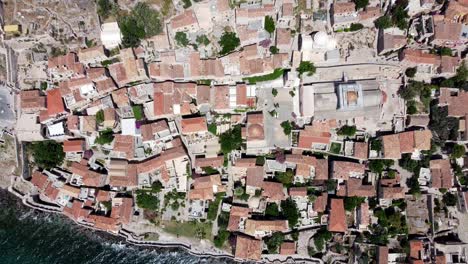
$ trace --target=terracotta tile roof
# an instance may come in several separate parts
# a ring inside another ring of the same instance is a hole
[[[162,167],[166,161],[175,159],[188,156],[186,155],[185,149],[181,146],[164,151],[160,156],[159,156],[149,159],[137,164],[137,171],[139,174],[142,173],[147,173],[152,172]]]
[[[105,182],[105,179],[106,175],[93,171],[89,170],[88,166],[76,162],[72,162],[70,169],[70,170],[73,174],[78,175],[82,177],[83,185],[93,187],[99,187],[104,186]]]
[[[50,199],[51,201],[55,201],[57,198],[60,192],[59,189],[51,185],[53,184],[49,183],[47,186],[47,187],[44,192],[44,195]]]
[[[379,198],[386,199],[401,199],[405,198],[405,191],[403,187],[380,187],[379,192]]]
[[[95,83],[96,89],[98,92],[98,93],[102,95],[110,92],[117,89],[117,87],[114,82],[111,78],[104,78],[106,79],[96,81]]]
[[[118,232],[119,228],[119,224],[117,219],[99,215],[91,215],[86,219],[89,221],[93,223],[95,228],[116,233]]]
[[[328,200],[328,194],[327,192],[323,192],[321,195],[317,196],[317,197],[313,204],[313,209],[315,212],[322,213],[326,210],[326,208]]]
[[[412,259],[416,259],[416,260],[420,259],[420,254],[423,247],[422,241],[418,240],[411,240],[409,241],[410,245],[410,256]]]
[[[207,167],[217,168],[218,167],[222,167],[224,163],[224,157],[222,154],[221,156],[206,158],[196,158],[195,162],[195,166],[200,168]]]
[[[108,191],[102,190],[98,190],[97,192],[96,201],[99,202],[104,202],[109,201],[113,198],[111,198],[111,193]]]
[[[245,218],[244,219],[248,217],[252,211],[252,209],[250,208],[236,206],[232,206],[231,208],[229,220],[227,228],[227,230],[232,232],[239,231],[239,225],[241,221],[241,218]]]
[[[299,132],[299,136],[298,147],[308,149],[312,148],[313,143],[314,144],[324,144],[328,145],[330,143],[331,137],[331,133],[328,131],[321,131],[317,129],[316,129],[312,126],[307,126],[304,128],[306,129]]]
[[[97,127],[96,118],[95,116],[80,116],[81,122],[80,121],[81,125],[80,130],[83,132],[91,132],[89,133],[95,132]]]
[[[282,28],[278,28],[276,31],[276,44],[277,46],[284,45],[290,45],[292,41],[292,36],[290,30]]]
[[[183,119],[181,121],[182,134],[187,134],[203,132],[207,132],[207,125],[205,117],[197,117],[193,118],[189,118]]]
[[[236,240],[235,257],[241,259],[260,260],[261,256],[262,246],[262,241],[245,236],[241,236],[237,235]]]
[[[331,199],[330,213],[328,226],[328,230],[332,232],[347,232],[346,216],[344,208],[344,204],[342,199]]]
[[[247,105],[247,85],[243,84],[237,84],[236,87],[236,104],[239,105]]]
[[[78,130],[79,128],[79,117],[75,115],[71,115],[67,117],[67,122],[66,122],[68,130]]]
[[[264,140],[263,115],[262,113],[256,113],[254,114],[248,114],[247,117],[247,141]]]
[[[468,92],[466,92],[462,90],[453,91],[453,90],[454,89],[446,88],[440,88],[440,103],[443,104],[447,104],[448,106],[448,115],[451,116],[460,117],[465,115],[468,114],[468,110],[466,109],[466,105],[468,105]],[[456,95],[452,95],[452,90],[454,93]]]
[[[414,137],[415,149],[422,150],[430,150],[431,148],[431,144],[432,134],[430,130],[417,130],[419,131],[414,131]]]
[[[380,7],[377,6],[373,7],[368,7],[370,6],[366,7],[366,10],[359,11],[358,15],[360,20],[364,20],[376,18],[380,17],[382,13]]]
[[[400,143],[398,134],[394,134],[392,135],[383,136],[382,139],[383,147],[384,157],[388,159],[401,159]]]
[[[441,63],[439,72],[444,73],[455,73],[460,63],[460,59],[457,57],[445,56],[441,56]]]
[[[338,3],[334,3],[333,6],[333,11],[334,15],[340,15],[348,13],[352,13],[355,12],[355,3],[353,2],[340,2]]]
[[[290,196],[303,197],[307,197],[307,187],[290,187],[289,190],[289,194]]]
[[[100,57],[104,58],[108,56],[105,55],[104,46],[103,45],[97,46],[89,48],[84,49],[80,49],[78,53],[79,60],[82,62],[87,62],[91,60],[91,61],[96,59],[94,58]]]
[[[262,193],[262,197],[266,197],[267,198],[271,201],[278,201],[285,200],[286,196],[283,189],[283,185],[282,183],[272,182],[266,182],[264,181],[262,185],[262,189],[263,189]]]
[[[388,135],[382,137],[384,157],[388,159],[400,159],[402,153],[411,153],[415,150],[430,150],[431,144],[432,134],[430,130],[422,130],[418,131],[411,131],[403,132],[398,134]]]
[[[46,108],[46,97],[42,96],[41,95],[39,90],[23,90],[21,91],[20,92],[20,102],[21,110],[24,112],[45,110]]]
[[[284,232],[288,230],[288,221],[286,220],[259,220],[247,219],[246,221],[245,228],[245,232],[250,235],[254,236],[257,232]]]
[[[435,263],[438,264],[446,264],[447,262],[446,263],[446,259],[445,255],[438,255],[440,256],[436,256],[435,259]]]
[[[368,142],[355,142],[354,145],[354,154],[353,156],[357,158],[362,160],[366,160],[368,157]]]
[[[213,105],[215,110],[229,109],[230,107],[230,90],[228,86],[227,85],[223,85],[221,86],[216,86],[212,89],[214,89],[214,102],[211,104]]]
[[[137,164],[129,164],[127,160],[123,160],[111,159],[108,172],[109,174],[110,180],[109,182],[110,186],[119,187],[132,187],[138,185],[137,172]]]
[[[141,133],[142,135],[143,141],[150,141],[155,139],[155,134],[164,131],[169,130],[169,128],[168,124],[166,120],[158,120],[158,121],[140,126]]]
[[[38,171],[34,171],[32,175],[31,182],[40,192],[44,191],[47,186],[49,182],[49,180],[48,176]]]
[[[216,3],[216,8],[217,12],[223,12],[231,10],[231,9],[229,5],[229,0],[217,0]]]
[[[129,105],[129,99],[126,88],[121,88],[123,89],[116,90],[112,92],[112,98],[113,100],[117,106],[117,107],[121,108],[121,107]]]
[[[435,22],[434,23],[434,40],[437,41],[456,41],[460,39],[461,32],[464,24],[451,22],[443,21],[437,21]]]
[[[388,262],[388,255],[389,251],[387,246],[378,246],[377,257],[377,264],[387,264]]]
[[[92,67],[94,68],[90,68],[86,69],[86,73],[87,77],[95,81],[102,78],[107,76],[106,73],[106,68],[102,67]]]
[[[235,161],[235,167],[250,168],[256,167],[256,158],[240,158]]]
[[[130,223],[131,218],[133,214],[133,199],[128,197],[123,197],[125,198],[118,198],[114,200],[120,199],[121,201],[120,205],[118,206],[113,206],[112,209],[111,214],[111,218],[117,219],[119,223],[126,224]]]
[[[419,64],[429,64],[437,66],[440,65],[440,60],[439,56],[435,55],[436,54],[425,53],[421,50],[407,49],[405,49],[402,54],[402,60],[405,61],[412,63]]]
[[[296,252],[296,246],[295,242],[283,242],[280,247],[280,254],[283,255],[294,255]]]
[[[135,146],[135,141],[134,137],[130,135],[126,135],[116,134],[114,140],[114,144],[113,151],[118,152],[125,153],[125,158],[130,159],[134,158]]]
[[[196,99],[198,104],[210,103],[210,95],[211,87],[207,85],[199,85],[197,86]]]
[[[47,93],[47,114],[50,116],[54,116],[58,114],[64,113],[65,111],[64,105],[61,94],[59,89],[52,89],[54,90],[49,90]]]
[[[365,165],[363,164],[345,161],[333,161],[333,179],[337,179],[346,180],[353,176],[360,176],[364,174],[365,172]]]
[[[363,185],[361,179],[353,178],[349,178],[346,183],[347,196],[350,197],[356,196],[359,197],[372,197],[376,196],[376,190],[374,186],[372,185]]]
[[[251,168],[247,168],[246,186],[250,186],[258,188],[260,188],[263,186],[264,176],[264,171],[263,167],[255,167]]]
[[[63,210],[63,213],[68,217],[76,221],[82,220],[88,217],[92,210],[83,208],[84,203],[80,201],[76,200],[74,200],[71,207],[65,206]]]
[[[198,22],[195,14],[193,10],[186,10],[181,14],[176,16],[171,19],[171,25],[172,29],[176,29],[181,28],[195,24],[199,23]]]
[[[403,153],[412,153],[414,150],[415,143],[414,140],[414,133],[413,131],[409,131],[407,132],[403,132],[398,134],[400,145],[400,152]]]
[[[190,200],[214,200],[214,194],[218,192],[223,192],[224,188],[221,183],[221,179],[219,174],[214,175],[199,177],[194,180],[193,187],[189,192],[188,197]]]
[[[447,159],[441,159],[437,160],[431,160],[430,162],[431,178],[431,187],[436,188],[444,188],[448,189],[453,187],[453,181],[454,181],[451,169],[450,161]]]
[[[294,15],[294,4],[292,3],[283,3],[282,8],[282,17],[290,17]]]
[[[66,152],[80,152],[84,151],[85,144],[85,140],[83,139],[77,139],[73,140],[65,140],[63,143],[63,151]]]

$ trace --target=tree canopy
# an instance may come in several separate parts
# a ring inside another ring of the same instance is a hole
[[[275,30],[275,23],[274,19],[270,16],[266,16],[264,22],[264,28],[268,33],[272,34]]]
[[[381,29],[385,29],[391,27],[392,25],[392,18],[390,16],[386,15],[384,15],[375,20],[374,23],[376,27],[377,28]]]
[[[299,214],[297,206],[295,201],[290,198],[287,199],[281,202],[281,206],[282,214],[288,221],[289,226],[290,228],[294,228],[297,224],[299,219]]]
[[[309,61],[301,61],[298,68],[296,69],[299,73],[299,75],[302,75],[303,73],[307,73],[309,77],[310,76],[313,75],[316,71],[316,69],[313,63]]]
[[[190,41],[189,40],[186,33],[184,32],[177,32],[175,35],[175,39],[178,45],[182,46],[184,47],[188,45]]]
[[[369,5],[369,0],[354,0],[354,2],[357,10],[358,9],[359,9],[367,7],[368,3]]]
[[[225,55],[233,51],[239,46],[240,46],[240,40],[234,32],[224,32],[219,41],[220,42],[218,42],[221,47],[220,55]]]
[[[466,150],[464,145],[455,144],[453,147],[452,152],[451,154],[452,158],[459,158],[465,155]]]
[[[131,14],[121,16],[118,21],[121,32],[123,37],[122,40],[122,45],[125,47],[135,47],[139,45],[141,39],[153,36],[159,34],[162,30],[162,24],[160,14],[157,10],[152,9],[148,4],[143,2],[138,2],[135,6],[130,13]]]
[[[239,149],[241,147],[242,143],[241,129],[240,125],[237,125],[225,132],[219,136],[219,140],[221,145],[221,151],[226,155],[230,153],[233,150]]]
[[[61,164],[65,158],[65,154],[63,151],[63,146],[57,142],[50,140],[43,141],[37,142],[32,144],[32,152],[34,159],[36,165],[42,168],[47,169],[53,168]]]

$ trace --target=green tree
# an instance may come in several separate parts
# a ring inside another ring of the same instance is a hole
[[[122,45],[127,48],[130,47],[136,47],[140,44],[140,40],[144,38],[145,34],[144,27],[140,26],[135,18],[130,16],[124,16],[119,19],[119,24],[120,30],[122,34]]]
[[[284,234],[280,232],[276,232],[272,234],[272,236],[264,240],[267,245],[268,251],[271,254],[278,253],[278,250],[281,244],[283,243],[284,239]]]
[[[289,187],[292,183],[294,179],[294,173],[291,169],[287,169],[286,172],[278,172],[275,174],[275,178],[283,184],[284,186]]]
[[[177,32],[175,36],[175,41],[176,39],[177,44],[184,47],[188,45],[190,41],[189,40],[186,33],[184,32]]]
[[[314,241],[315,247],[317,250],[317,251],[322,252],[324,248],[325,243],[329,241],[332,237],[332,233],[330,232],[325,228],[320,228],[313,237]]]
[[[402,30],[406,30],[408,27],[408,20],[409,16],[407,11],[406,8],[408,4],[408,0],[397,0],[396,4],[393,7],[391,12],[392,16],[392,21],[394,25],[395,25]]]
[[[51,140],[47,140],[45,141],[40,141],[32,144],[32,152],[34,159],[35,164],[41,168],[50,169],[58,166],[62,164],[64,159],[65,155],[62,144],[56,142]]]
[[[183,2],[183,8],[186,9],[192,6],[192,4],[190,0],[182,0]]]
[[[352,23],[350,26],[349,30],[352,31],[356,31],[360,30],[364,28],[364,25],[359,23]]]
[[[234,32],[224,32],[220,39],[218,43],[221,47],[220,55],[225,55],[233,51],[239,46],[240,46],[240,40]]]
[[[368,6],[369,2],[369,0],[354,0],[355,6],[356,6],[356,10],[364,8]]]
[[[416,101],[414,100],[410,100],[406,102],[407,110],[407,114],[410,115],[416,114],[418,111],[416,104]]]
[[[281,202],[281,208],[282,214],[288,221],[289,226],[292,230],[297,224],[299,219],[299,214],[297,206],[295,201],[290,198],[287,199]]]
[[[108,144],[112,142],[114,138],[112,129],[109,128],[103,131],[99,132],[99,136],[97,137],[95,141],[96,143],[101,145]]]
[[[328,180],[327,180],[325,184],[327,189],[327,191],[335,191],[337,186],[337,184],[336,180],[330,179]]]
[[[131,13],[133,17],[137,20],[139,26],[144,28],[145,37],[149,37],[154,36],[162,32],[162,26],[160,14],[157,10],[151,8],[147,3],[143,2],[138,2],[133,9]]]
[[[278,207],[276,203],[268,203],[266,208],[265,211],[265,216],[272,217],[278,217],[280,215]]]
[[[346,211],[350,211],[354,210],[354,209],[365,201],[365,199],[364,197],[360,197],[355,196],[351,197],[345,197],[344,202],[344,207]]]
[[[217,215],[219,206],[222,200],[225,193],[217,193],[214,201],[210,202],[210,203],[208,208],[207,219],[212,221],[215,220]]]
[[[384,15],[375,20],[374,23],[376,28],[383,29],[390,28],[392,25],[392,21],[390,16],[386,15]]]
[[[164,188],[163,187],[162,183],[158,180],[154,182],[153,182],[151,186],[151,190],[153,193],[157,193],[162,192],[160,191]]]
[[[264,22],[264,28],[268,33],[272,34],[275,30],[275,23],[274,19],[270,16],[266,16]]]
[[[219,136],[219,141],[221,146],[221,150],[224,154],[225,156],[231,152],[233,150],[239,149],[242,145],[242,142],[241,129],[240,125],[237,125],[225,132]]]
[[[301,61],[298,68],[296,69],[299,73],[299,75],[302,75],[303,73],[307,73],[309,77],[310,76],[313,75],[316,71],[316,69],[313,63],[309,61]]]
[[[442,56],[452,56],[452,50],[450,48],[446,47],[443,47],[439,49],[439,54]]]
[[[272,54],[276,54],[280,51],[279,50],[276,46],[271,46],[270,45],[269,50]]]
[[[210,44],[210,40],[208,38],[205,34],[203,34],[196,37],[196,41],[199,45],[203,45],[206,46]]]
[[[97,12],[100,17],[104,20],[108,18],[111,12],[113,7],[113,2],[112,4],[110,0],[98,0],[97,3]]]
[[[225,243],[229,237],[230,236],[230,232],[226,230],[221,230],[217,233],[219,234],[214,238],[214,245],[219,248],[222,248]]]
[[[465,155],[466,150],[464,145],[455,144],[453,147],[451,155],[451,157],[455,159],[460,158]]]
[[[456,195],[452,193],[448,192],[443,195],[443,199],[442,199],[444,203],[448,206],[455,206],[457,204],[457,200],[458,200]]]
[[[356,127],[357,126],[353,126],[343,125],[337,132],[337,134],[341,136],[346,136],[351,137],[355,135],[357,130]]]
[[[104,121],[104,112],[102,109],[100,110],[96,113],[96,121],[98,124],[102,124]]]
[[[378,139],[375,139],[371,140],[370,144],[371,146],[371,150],[380,151],[381,151],[382,147],[382,141]]]
[[[290,121],[284,121],[280,124],[283,129],[284,134],[286,135],[290,135],[292,131],[292,127],[293,128]]]
[[[136,202],[138,206],[138,207],[154,211],[158,210],[159,206],[159,198],[152,193],[144,190],[137,190],[136,193]]]
[[[417,71],[417,67],[410,67],[412,68],[407,68],[405,72],[405,75],[410,78],[412,78],[416,75]]]

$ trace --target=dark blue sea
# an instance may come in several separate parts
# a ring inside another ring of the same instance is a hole
[[[234,263],[227,260],[199,258],[177,249],[145,249],[125,244],[121,239],[105,233],[92,231],[74,224],[63,216],[36,211],[24,206],[16,197],[0,188],[0,264],[80,264],[88,263],[96,264],[107,263],[116,264],[143,263],[147,264],[154,263]]]

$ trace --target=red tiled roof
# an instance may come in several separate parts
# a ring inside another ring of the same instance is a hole
[[[272,182],[263,182],[262,187],[263,191],[262,192],[262,197],[266,197],[267,198],[271,201],[279,201],[284,200],[287,198],[286,197],[283,190],[283,185],[282,183]]]
[[[295,242],[283,242],[280,247],[280,254],[283,255],[294,255],[296,252],[296,246]]]
[[[332,232],[347,232],[346,216],[344,208],[344,204],[342,199],[331,199],[330,213],[328,226],[328,230]]]
[[[47,114],[50,116],[54,116],[58,114],[64,113],[65,111],[64,105],[61,94],[59,89],[52,89],[54,90],[49,90],[47,93]]]
[[[205,117],[194,117],[196,118],[192,118],[182,119],[181,121],[182,133],[185,134],[195,133],[200,132],[204,132],[208,131]]]
[[[247,169],[246,186],[250,186],[260,188],[263,186],[264,176],[264,172],[263,167],[256,167],[252,168],[249,168]]]
[[[242,217],[243,218],[247,218],[252,211],[252,209],[250,208],[236,206],[232,206],[231,208],[229,220],[227,230],[232,232],[240,230],[239,229],[239,225]]]
[[[410,256],[412,259],[416,259],[416,260],[420,259],[420,254],[423,247],[422,241],[418,240],[411,240],[410,243]]]
[[[66,152],[80,152],[84,151],[85,141],[84,139],[76,139],[74,140],[65,140],[63,143],[63,151]]]
[[[453,187],[453,181],[454,181],[451,169],[450,161],[447,159],[441,159],[437,160],[431,160],[430,163],[431,176],[432,180],[431,183],[431,187],[436,188],[444,188],[448,189]]]
[[[261,256],[262,246],[262,241],[260,240],[250,238],[246,236],[237,236],[236,239],[235,257],[241,259],[260,260]]]

